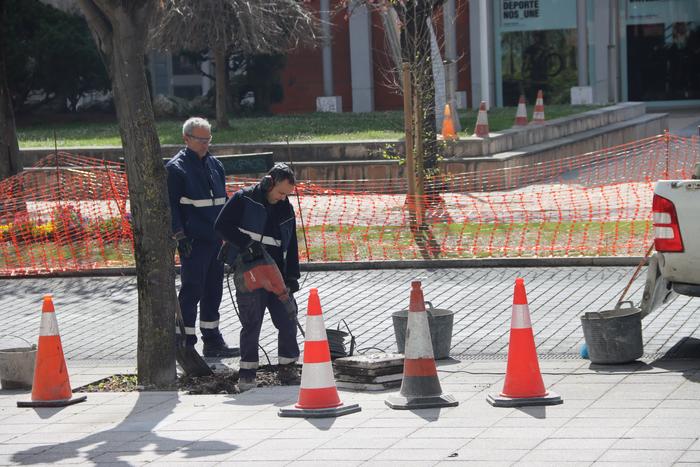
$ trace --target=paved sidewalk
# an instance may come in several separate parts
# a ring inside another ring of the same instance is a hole
[[[333,327],[344,318],[357,336],[359,347],[396,351],[391,312],[407,307],[411,280],[422,280],[425,297],[437,307],[455,311],[451,358],[438,362],[442,390],[457,397],[459,407],[398,412],[384,405],[388,392],[368,393],[340,391],[342,402],[360,404],[363,411],[335,419],[310,420],[277,417],[277,410],[296,403],[299,386],[260,388],[238,395],[189,395],[173,392],[88,394],[88,402],[60,409],[18,409],[15,401],[28,399],[28,392],[0,391],[0,465],[82,464],[87,465],[300,465],[368,466],[495,465],[700,465],[700,321],[699,302],[682,296],[643,320],[646,357],[632,365],[599,366],[577,357],[583,339],[579,318],[580,313],[612,308],[633,273],[633,267],[543,267],[533,268],[343,271],[309,273],[298,299],[304,310],[309,287],[318,287],[327,327]],[[132,373],[135,369],[136,323],[136,286],[134,277],[0,280],[0,317],[7,333],[36,343],[42,294],[52,292],[73,388],[119,373]],[[487,394],[501,391],[506,364],[514,278],[524,277],[545,386],[563,397],[563,405],[517,409],[493,408],[486,401]],[[225,297],[222,317],[226,338],[235,345],[239,328],[229,299]],[[273,329],[267,319],[262,343],[273,360],[277,350]],[[640,301],[644,274],[630,288],[629,298]],[[1,336],[0,345],[6,346],[18,337]]]
[[[584,360],[545,360],[540,362],[546,387],[562,396],[563,405],[514,409],[490,407],[485,399],[487,394],[498,392],[503,384],[504,363],[491,361],[442,362],[438,367],[442,388],[459,401],[459,407],[405,411],[388,409],[383,402],[388,393],[362,393],[339,391],[345,404],[359,403],[361,412],[333,419],[312,419],[278,418],[277,409],[296,403],[298,387],[259,388],[239,395],[190,396],[173,392],[89,394],[87,402],[62,409],[17,409],[14,402],[26,399],[28,395],[4,392],[0,398],[0,465],[73,464],[96,465],[186,465],[333,466],[532,465],[541,466],[614,465],[700,465],[700,359],[659,361],[612,367],[591,366]]]
[[[303,276],[302,288],[297,297],[303,318],[309,287],[318,288],[327,328],[336,328],[344,319],[355,336],[360,349],[372,347],[386,351],[396,351],[391,313],[408,307],[411,280],[422,280],[425,298],[437,307],[455,311],[451,356],[462,358],[505,358],[507,353],[514,281],[519,276],[524,278],[537,345],[541,358],[577,358],[583,338],[579,316],[588,311],[599,311],[613,308],[634,271],[633,267],[532,267],[527,268],[473,268],[422,270],[413,269],[311,272]],[[136,356],[137,306],[136,279],[129,277],[26,279],[0,279],[0,322],[9,323],[2,331],[37,343],[42,295],[52,292],[67,360],[106,360],[134,363]],[[686,337],[700,334],[700,300],[680,296],[674,301],[643,320],[645,352],[650,359],[665,354]],[[230,344],[237,344],[240,327],[226,287],[221,312],[222,331]],[[261,343],[273,361],[277,350],[276,333],[270,321],[266,318],[261,335]],[[645,274],[641,274],[626,297],[640,303]],[[0,346],[19,342],[0,335]]]

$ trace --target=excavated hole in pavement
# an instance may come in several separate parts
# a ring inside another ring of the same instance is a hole
[[[192,395],[209,394],[238,394],[238,371],[229,370],[227,371],[216,371],[213,376],[193,377],[182,375],[178,376],[175,389]],[[142,391],[147,389],[138,385],[137,376],[133,374],[117,374],[75,389],[73,392],[123,392]],[[277,375],[277,365],[264,365],[258,369],[256,377],[257,387],[264,387],[283,386]]]

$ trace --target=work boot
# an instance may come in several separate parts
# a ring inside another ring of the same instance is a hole
[[[239,392],[244,392],[256,387],[257,385],[256,380],[254,376],[244,376],[240,377],[239,376],[238,387]]]
[[[278,368],[278,375],[280,382],[284,385],[298,385],[301,381],[297,366],[294,362],[289,364],[279,365]]]
[[[240,349],[236,347],[228,347],[223,338],[220,336],[216,338],[204,341],[203,348],[203,355],[206,357],[231,358],[240,356]]]

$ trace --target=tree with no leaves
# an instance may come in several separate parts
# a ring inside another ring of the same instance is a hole
[[[229,127],[226,109],[228,59],[232,53],[255,54],[266,54],[283,52],[301,45],[315,45],[318,40],[317,21],[312,13],[297,0],[164,0],[160,14],[151,35],[153,45],[164,51],[187,51],[200,52],[207,49],[212,52],[216,69],[216,116],[217,128]]]
[[[85,15],[110,78],[126,164],[133,229],[138,291],[138,340],[137,359],[139,383],[147,387],[163,388],[173,385],[176,376],[174,337],[176,300],[174,274],[174,242],[170,237],[170,213],[167,195],[166,179],[148,86],[144,60],[147,42],[147,32],[158,7],[158,2],[151,0],[79,0],[80,7]]]
[[[434,102],[435,98],[435,87],[431,49],[431,26],[434,22],[434,15],[440,12],[445,0],[344,0],[344,6],[363,5],[382,14],[386,40],[394,59],[394,66],[391,75],[396,77],[395,86],[403,95],[408,88],[408,96],[404,95],[406,127],[406,154],[412,153],[413,166],[407,168],[409,179],[409,195],[417,195],[416,201],[410,207],[411,230],[422,254],[426,259],[439,257],[440,249],[435,240],[429,225],[425,223],[423,215],[426,191],[426,177],[437,174],[437,164],[440,148],[437,139]],[[406,83],[402,82],[400,78],[404,67],[409,75]],[[414,193],[410,192],[414,184]]]
[[[12,101],[7,81],[6,66],[6,38],[4,33],[0,32],[0,180],[19,173],[23,170],[23,165],[19,150]],[[0,26],[5,24],[7,6],[5,0],[0,0]]]

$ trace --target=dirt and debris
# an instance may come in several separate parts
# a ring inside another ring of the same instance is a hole
[[[176,389],[183,392],[196,395],[203,394],[238,394],[238,370],[232,370],[216,371],[212,376],[197,377],[191,377],[184,375],[177,376]],[[116,374],[85,386],[74,389],[74,392],[130,392],[147,390],[139,385],[135,374]],[[277,365],[264,365],[259,368],[256,375],[257,387],[283,386],[277,375]]]

